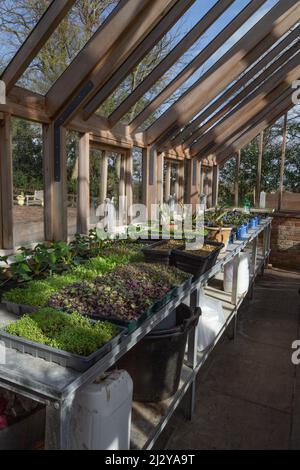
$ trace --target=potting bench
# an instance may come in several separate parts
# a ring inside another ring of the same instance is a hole
[[[251,230],[246,238],[229,246],[226,253],[220,255],[215,266],[203,275],[188,288],[178,297],[172,300],[155,315],[144,322],[138,329],[124,337],[119,345],[84,373],[80,373],[13,350],[7,350],[5,363],[0,365],[0,386],[30,398],[46,405],[46,440],[45,444],[47,449],[70,449],[71,424],[72,416],[72,402],[77,391],[86,384],[91,382],[113,365],[123,355],[172,312],[182,301],[195,306],[203,287],[206,294],[221,301],[223,306],[226,319],[226,323],[211,346],[201,354],[197,352],[197,327],[190,331],[186,359],[182,369],[181,382],[178,390],[174,396],[158,404],[134,403],[133,407],[131,445],[133,449],[151,449],[172,415],[185,396],[188,396],[188,417],[192,417],[195,401],[195,382],[197,374],[229,324],[233,321],[234,328],[233,335],[236,328],[238,310],[246,295],[238,296],[237,290],[238,256],[241,251],[251,249],[251,291],[257,274],[262,271],[268,261],[270,250],[270,231],[272,219],[267,217],[257,228]],[[221,273],[224,266],[230,261],[234,262],[233,275],[233,286],[232,293],[228,294],[219,289],[207,285],[208,281]],[[261,234],[263,238],[262,247],[259,246],[258,238]],[[5,312],[0,312],[0,325],[5,316]]]

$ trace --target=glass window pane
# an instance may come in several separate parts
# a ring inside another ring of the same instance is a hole
[[[133,151],[133,202],[134,204],[138,204],[142,203],[142,153],[142,149],[134,146]]]
[[[14,240],[15,246],[23,245],[44,240],[44,194],[43,171],[42,134],[42,126],[20,119],[12,118],[13,169],[13,181],[14,203],[13,211],[14,233]]]
[[[25,40],[29,35],[44,13],[50,4],[51,0],[34,1],[22,0],[1,0],[0,5],[0,73],[2,73],[19,49]]]

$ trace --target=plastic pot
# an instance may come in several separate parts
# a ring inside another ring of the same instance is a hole
[[[168,398],[174,395],[178,389],[179,385],[188,333],[190,329],[198,324],[199,318],[201,311],[200,307],[195,308],[191,308],[182,303],[178,308],[176,314],[176,327],[166,330],[156,330],[147,335],[118,362],[119,367],[128,371],[134,382],[133,395],[134,400],[142,402],[157,402]]]
[[[203,256],[193,254],[192,250],[190,251],[182,249],[177,249],[172,251],[173,261],[174,265],[179,269],[185,272],[192,274],[196,279],[214,266],[217,260],[219,253],[223,249],[224,245],[221,243],[213,241],[207,241],[206,244],[214,247],[215,249],[202,255]]]

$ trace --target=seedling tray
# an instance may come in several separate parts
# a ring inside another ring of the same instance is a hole
[[[210,245],[215,247],[214,251],[202,256],[198,255],[194,255],[191,251],[186,251],[182,248],[183,249],[173,249],[172,254],[173,258],[173,262],[175,266],[185,272],[192,274],[196,279],[214,266],[221,250],[224,246],[224,244],[219,242],[207,241],[206,244]]]
[[[10,301],[3,300],[2,303],[6,308],[8,312],[12,313],[18,316],[21,316],[25,314],[29,314],[34,312],[38,310],[38,308],[33,306],[15,303]]]
[[[119,331],[113,339],[88,356],[83,356],[58,349],[28,340],[24,338],[12,335],[0,329],[0,341],[4,342],[6,348],[14,349],[24,354],[29,354],[34,357],[43,359],[48,362],[52,362],[64,367],[72,368],[80,372],[82,372],[88,369],[99,360],[112,350],[120,341],[122,337],[127,331],[127,329],[121,326],[117,325]]]
[[[164,245],[168,240],[167,239],[165,240],[161,240],[151,244],[150,246],[143,247],[142,250],[141,250],[144,256],[146,262],[151,263],[158,263],[166,265],[172,265],[172,249],[164,250],[160,249],[160,247]]]
[[[100,315],[93,314],[89,315],[86,315],[95,320],[108,321],[116,324],[128,330],[128,333],[131,333],[137,329],[142,323],[160,310],[172,300],[177,294],[177,287],[174,287],[164,296],[156,302],[144,312],[136,319],[126,321],[117,316],[110,316],[108,317]]]

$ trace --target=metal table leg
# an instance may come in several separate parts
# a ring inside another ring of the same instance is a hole
[[[258,241],[257,237],[253,240],[252,245],[251,265],[250,278],[251,285],[250,290],[250,299],[253,299],[253,295],[256,272],[257,258],[257,253]]]
[[[49,404],[46,408],[46,425],[45,448],[47,450],[66,450],[71,449],[71,444],[70,440],[71,436],[71,425],[72,407],[74,399],[74,395],[70,395],[67,399],[61,402],[57,402]]]
[[[188,343],[187,362],[188,366],[194,370],[197,365],[197,354],[198,334],[198,330],[197,325],[191,329],[188,338]],[[189,389],[187,393],[187,400],[186,419],[191,420],[194,413],[195,405],[196,383],[196,376],[191,384]],[[192,293],[190,297],[190,306],[194,307],[199,305],[200,290],[201,286],[200,285]]]

